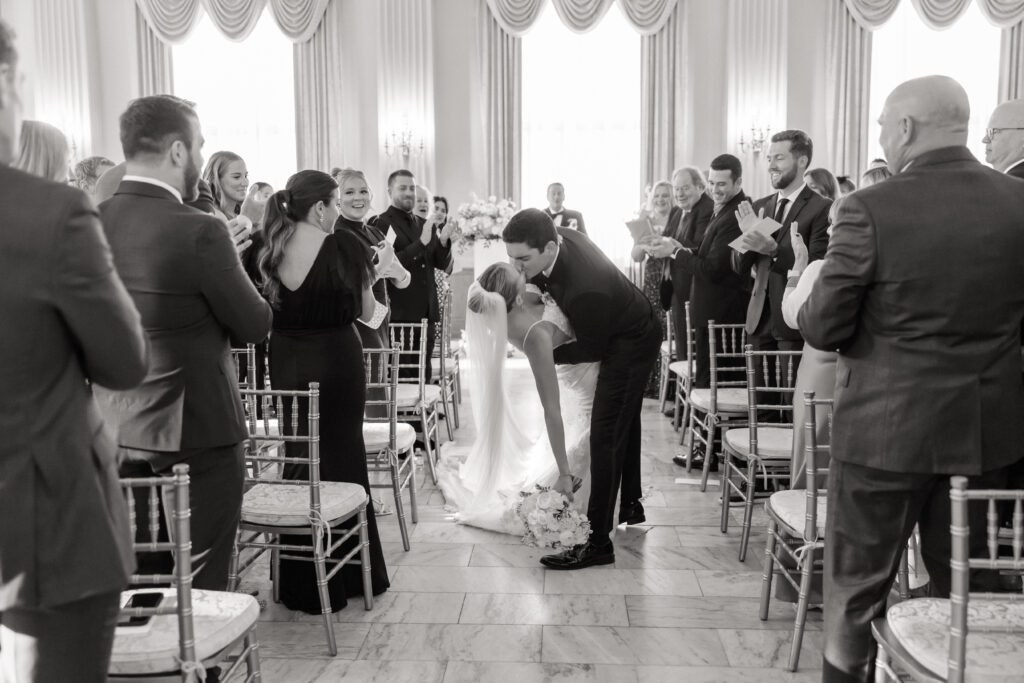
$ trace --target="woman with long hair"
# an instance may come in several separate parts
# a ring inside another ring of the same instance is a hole
[[[265,295],[275,309],[270,348],[271,381],[276,390],[307,390],[309,382],[320,382],[320,471],[322,480],[358,483],[370,492],[362,427],[366,393],[362,346],[355,324],[358,319],[372,326],[383,318],[381,305],[374,299],[371,287],[374,275],[362,243],[350,231],[333,232],[340,205],[338,185],[327,173],[306,169],[290,177],[285,189],[270,196],[265,213],[264,242],[257,258]],[[321,611],[313,563],[301,561],[282,561],[279,581],[281,600],[288,608],[316,614]],[[348,596],[363,594],[360,566],[346,566],[328,583],[332,611],[346,606]],[[389,584],[371,500],[367,510],[374,595],[385,591]],[[303,466],[286,466],[285,478],[306,477]],[[287,444],[288,457],[303,457],[305,444]],[[335,553],[339,557],[355,546],[354,537]],[[284,542],[301,542],[301,536],[288,541],[284,536]]]
[[[19,154],[12,166],[27,173],[56,182],[67,183],[69,174],[70,147],[64,134],[56,127],[40,121],[28,120],[23,122],[21,130]]]
[[[661,304],[660,288],[665,272],[667,259],[650,256],[647,249],[663,234],[675,208],[673,204],[673,187],[670,181],[660,180],[653,185],[640,212],[641,217],[646,216],[650,222],[654,232],[652,238],[643,238],[635,243],[631,251],[631,257],[635,262],[643,263],[642,290],[650,302],[661,324],[664,339],[666,332],[666,320],[665,311]],[[660,369],[656,364],[649,379],[645,396],[657,398],[660,384]]]
[[[246,198],[249,184],[247,167],[244,160],[238,155],[229,151],[217,151],[209,158],[203,174],[203,178],[209,186],[214,201],[215,213],[226,219],[230,219],[240,214],[242,204]]]

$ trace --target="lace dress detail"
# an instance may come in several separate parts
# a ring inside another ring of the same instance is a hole
[[[568,338],[562,342],[563,344],[575,340],[575,335],[572,327],[567,317],[550,294],[543,292],[535,285],[527,283],[525,291],[539,296],[544,306],[541,319],[532,324],[524,336],[523,344],[524,347],[531,331],[541,322],[550,322]]]

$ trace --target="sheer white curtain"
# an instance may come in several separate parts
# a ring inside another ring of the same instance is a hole
[[[975,3],[969,3],[955,21],[939,32],[928,24],[908,1],[900,4],[887,22],[875,31],[873,37],[868,134],[869,158],[884,156],[878,141],[880,130],[877,121],[886,97],[896,85],[911,78],[934,74],[948,75],[962,84],[968,93],[971,109],[968,145],[977,158],[984,160],[984,146],[981,142],[988,117],[998,102],[999,85],[1000,31],[989,22]],[[951,46],[964,46],[956,50]]]
[[[34,0],[34,36],[36,43],[36,73],[34,77],[34,117],[58,127],[65,135],[71,148],[72,163],[92,154],[91,120],[89,102],[89,71],[86,51],[84,0]]]
[[[239,154],[247,163],[250,182],[267,181],[276,189],[282,189],[288,177],[297,170],[293,60],[292,44],[266,13],[254,27],[248,40],[235,42],[226,37],[207,16],[202,16],[185,41],[173,47],[174,94],[196,102],[205,140],[204,155],[207,159],[215,151],[228,150]]]
[[[576,34],[567,29],[554,12],[545,12],[523,39],[522,142],[523,206],[546,207],[546,187],[552,182],[563,182],[566,192],[566,206],[583,212],[590,237],[620,266],[626,265],[631,240],[623,222],[637,209],[644,180],[640,174],[640,37],[616,6],[588,34]]]

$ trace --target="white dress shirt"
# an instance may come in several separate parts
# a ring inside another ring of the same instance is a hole
[[[145,176],[133,175],[124,175],[121,181],[128,181],[146,183],[159,187],[168,191],[176,198],[179,203],[183,203],[182,196],[179,190],[164,182],[158,179]]]

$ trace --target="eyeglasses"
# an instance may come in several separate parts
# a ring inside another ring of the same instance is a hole
[[[1024,130],[1024,127],[1007,127],[1003,128],[986,128],[986,138],[992,139],[998,133],[1005,130]]]

